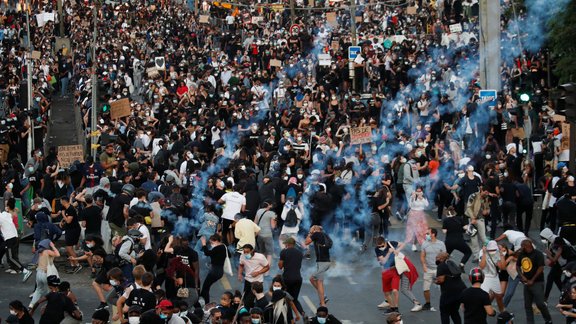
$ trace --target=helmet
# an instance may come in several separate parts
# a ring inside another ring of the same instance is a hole
[[[482,283],[484,280],[484,274],[483,272],[480,268],[476,267],[472,269],[471,270],[469,274],[469,279],[472,284],[477,283]]]
[[[130,229],[127,234],[130,238],[135,239],[139,239],[143,237],[143,235],[140,231],[135,229]]]
[[[133,195],[135,191],[135,187],[131,184],[124,184],[122,188],[122,192],[124,192],[128,194],[129,195]]]
[[[469,224],[465,233],[466,234],[470,237],[475,237],[478,231],[475,225],[471,224]]]

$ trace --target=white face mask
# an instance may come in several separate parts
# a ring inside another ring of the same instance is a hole
[[[119,285],[118,284],[118,282],[116,280],[112,279],[109,280],[110,285],[115,286]]]
[[[570,278],[572,276],[571,272],[570,272],[566,270],[564,270],[563,273],[567,278]]]
[[[128,323],[131,324],[139,324],[140,322],[140,317],[129,317],[128,319]]]
[[[303,174],[298,174],[297,177],[298,179],[302,179],[303,178]]]
[[[277,291],[283,289],[280,287],[272,287],[273,291]]]
[[[17,312],[11,309],[9,312],[11,313],[9,314],[16,316],[17,314]]]

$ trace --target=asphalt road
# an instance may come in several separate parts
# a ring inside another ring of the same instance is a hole
[[[380,269],[375,259],[373,248],[361,254],[359,245],[352,243],[348,247],[336,247],[332,248],[333,264],[327,275],[326,284],[326,294],[330,299],[328,306],[330,312],[345,323],[382,323],[385,318],[382,311],[375,306],[384,300],[381,290]],[[0,294],[0,317],[5,318],[8,314],[8,304],[11,300],[18,299],[28,304],[28,296],[34,288],[34,275],[25,283],[21,282],[21,275],[11,275],[0,271],[0,291],[5,292]],[[69,275],[61,271],[62,279],[71,282],[73,290],[79,298],[79,305],[88,320],[98,303],[96,296],[90,285],[89,270],[85,269],[75,275]],[[400,300],[400,310],[403,314],[404,323],[440,323],[440,312],[409,312],[413,304],[402,294]],[[318,298],[312,286],[305,281],[300,296],[300,301],[308,314],[313,314],[318,304]],[[508,309],[516,315],[516,323],[525,323],[522,287],[518,288]],[[226,277],[212,287],[211,296],[218,296],[225,290],[242,289],[243,284],[234,277]],[[555,323],[565,322],[563,316],[553,308],[559,297],[559,292],[555,287],[550,297],[550,309]],[[303,277],[308,278],[315,268],[314,255],[311,260],[305,260],[303,266]],[[26,262],[31,259],[30,244],[22,244],[20,250],[20,259]],[[438,309],[440,290],[436,285],[431,289],[432,305]],[[418,254],[406,249],[405,253],[421,272],[421,266]],[[404,237],[402,225],[394,225],[390,234],[391,239]],[[414,286],[413,293],[423,302],[421,277]],[[274,275],[279,272],[275,258],[270,274]],[[536,315],[536,322],[544,322],[540,315]],[[453,255],[458,261],[460,256],[457,251]],[[534,231],[531,238],[538,238],[538,234]],[[431,220],[431,226],[436,227],[438,223]],[[469,262],[466,271],[474,266]],[[206,274],[206,268],[202,267],[203,276]],[[265,290],[271,284],[266,281]],[[495,319],[491,319],[488,323],[496,323]]]

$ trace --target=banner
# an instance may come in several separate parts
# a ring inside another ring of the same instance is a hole
[[[561,151],[565,150],[569,150],[570,146],[570,124],[566,122],[563,122],[562,125],[562,136],[560,149]]]
[[[331,58],[330,54],[318,54],[319,65],[322,66],[330,66],[332,62],[332,58]]]
[[[67,168],[74,163],[73,162],[77,160],[83,163],[83,149],[82,145],[67,145],[63,146],[58,146],[58,157],[60,161],[60,167]]]
[[[281,67],[282,65],[281,61],[277,59],[271,59],[270,62],[270,66],[273,67]]]
[[[357,144],[362,144],[371,143],[372,141],[372,137],[371,128],[370,126],[367,126],[363,127],[351,128],[350,132],[351,142],[352,145]]]
[[[462,31],[462,27],[460,23],[455,24],[449,25],[450,33],[461,33]]]

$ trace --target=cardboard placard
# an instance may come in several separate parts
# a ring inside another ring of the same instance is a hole
[[[9,144],[0,144],[0,163],[3,163],[7,161],[8,156],[10,149],[10,148]]]
[[[130,101],[128,98],[124,98],[113,102],[110,105],[110,111],[111,119],[116,119],[124,117],[132,115],[131,114],[131,110]]]
[[[282,62],[280,60],[276,59],[271,59],[270,62],[270,66],[273,67],[280,67],[282,66]]]
[[[335,26],[339,23],[337,23],[336,14],[335,12],[329,12],[327,13],[326,14],[326,20],[329,26]]]
[[[511,131],[512,136],[520,139],[524,139],[525,137],[525,133],[524,128],[513,128],[509,131]]]
[[[562,134],[561,145],[560,147],[561,151],[565,150],[569,150],[570,146],[570,124],[565,122],[563,122],[562,125]]]
[[[68,168],[73,162],[77,160],[83,163],[83,158],[84,154],[82,145],[67,145],[63,146],[58,146],[58,157],[60,161],[60,166],[64,168]]]
[[[363,21],[363,17],[361,16],[357,16],[355,17],[356,23],[362,23]]]
[[[162,56],[158,56],[160,57],[155,57],[155,66],[157,70],[160,70],[164,71],[165,69],[165,58]]]
[[[461,33],[462,31],[462,25],[459,23],[455,24],[449,25],[450,33]]]
[[[552,118],[554,122],[558,122],[558,121],[562,122],[566,121],[566,117],[562,115],[556,114],[552,116]]]
[[[209,15],[200,15],[199,18],[199,23],[203,23],[208,24],[209,22]]]
[[[41,52],[39,51],[32,51],[32,53],[31,58],[35,60],[37,60],[41,58]]]
[[[362,144],[371,143],[372,141],[372,137],[371,128],[370,126],[367,126],[363,127],[351,128],[350,133],[351,143],[352,145],[357,144]]]
[[[417,11],[417,9],[414,5],[413,7],[407,7],[406,11],[407,15],[415,15]]]

